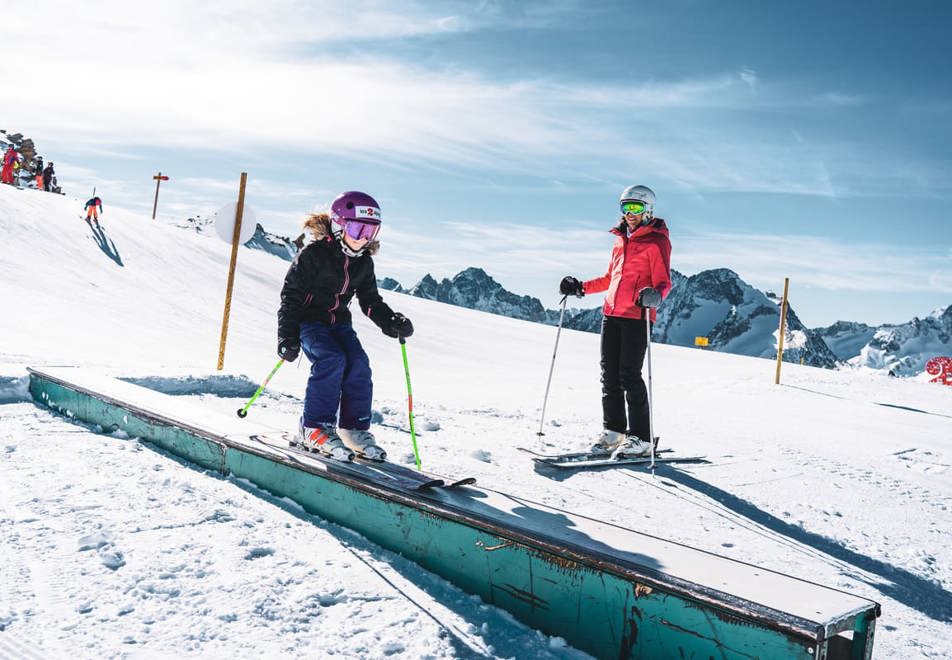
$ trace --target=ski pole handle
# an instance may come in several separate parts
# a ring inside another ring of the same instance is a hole
[[[414,421],[412,392],[408,362],[406,347],[406,338],[402,336],[398,337],[401,346],[402,356],[405,372],[408,395],[408,415],[410,430],[416,465],[417,469],[421,470],[421,462],[416,438]]]
[[[245,405],[245,406],[237,411],[238,418],[244,418],[247,416],[247,412],[250,407],[258,398],[268,384],[270,380],[281,366],[284,364],[285,360],[281,358],[251,398]]]

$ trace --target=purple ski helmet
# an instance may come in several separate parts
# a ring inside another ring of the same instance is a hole
[[[346,230],[352,238],[371,238],[376,235],[382,220],[379,205],[374,198],[365,193],[357,191],[348,191],[340,194],[331,204],[330,215],[332,222],[338,226],[340,231]]]

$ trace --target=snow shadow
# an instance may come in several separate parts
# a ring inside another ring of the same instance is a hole
[[[249,398],[256,392],[258,385],[245,376],[223,375],[210,375],[199,377],[190,376],[174,377],[149,376],[145,377],[125,377],[120,380],[173,396],[200,395],[212,395],[224,398]]]
[[[87,224],[89,224],[92,231],[93,238],[99,248],[113,261],[120,267],[125,267],[114,242],[106,236],[105,232],[98,223],[94,225],[87,220]]]
[[[706,496],[734,512],[776,533],[817,550],[866,572],[881,577],[881,581],[872,580],[860,574],[848,574],[853,578],[867,584],[883,594],[937,621],[952,622],[952,593],[937,583],[912,573],[907,570],[861,554],[845,547],[837,541],[786,522],[731,493],[669,466],[659,466],[657,473],[669,480]]]
[[[587,466],[583,468],[561,468],[549,465],[541,461],[533,461],[535,473],[553,481],[562,482],[582,472],[591,472],[612,471],[621,469],[642,471],[643,470],[650,470],[650,464],[627,463],[611,464],[596,466]],[[707,459],[698,457],[691,459],[683,459],[677,463],[682,465],[689,464],[695,465],[712,463]],[[657,467],[664,465],[671,467],[668,463],[656,462]]]
[[[935,416],[948,418],[952,418],[952,415],[947,415],[945,414],[932,412],[911,407],[895,404],[876,402],[876,405],[913,412]]]
[[[819,395],[837,399],[846,400],[846,397],[821,391],[808,388],[800,386],[787,384],[781,385],[786,388],[799,390]]]
[[[528,528],[539,534],[554,537],[556,543],[563,538],[567,538],[586,549],[589,553],[607,558],[623,556],[624,561],[636,563],[640,568],[663,573],[664,564],[656,558],[636,552],[620,551],[612,546],[591,537],[576,528],[570,516],[577,515],[557,510],[555,512],[524,505],[513,508],[511,516],[502,519],[510,526]],[[609,523],[602,523],[621,529],[626,529]],[[493,517],[499,518],[498,513]],[[522,500],[512,497],[516,501]]]

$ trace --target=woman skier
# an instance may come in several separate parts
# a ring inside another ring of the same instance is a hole
[[[609,454],[617,450],[629,457],[650,453],[648,393],[641,372],[649,338],[644,315],[649,312],[651,323],[656,320],[656,309],[671,290],[669,232],[663,219],[654,217],[655,193],[645,186],[638,185],[625,188],[620,199],[621,219],[610,232],[616,236],[607,272],[600,277],[583,282],[568,275],[560,282],[560,293],[581,296],[608,290],[603,307],[603,319],[601,333],[601,369],[603,420],[603,430],[591,449],[592,453]]]
[[[329,212],[311,215],[304,224],[314,240],[298,253],[285,278],[278,315],[278,356],[293,362],[302,350],[312,363],[305,396],[304,411],[299,423],[297,442],[311,451],[318,451],[340,460],[352,460],[356,453],[370,459],[384,460],[387,454],[377,445],[370,428],[373,385],[369,360],[352,326],[349,304],[356,293],[360,308],[385,334],[395,338],[412,336],[413,326],[409,319],[391,309],[379,296],[372,257],[379,249],[378,233],[381,226],[380,206],[370,195],[355,191],[341,193],[333,202]]]

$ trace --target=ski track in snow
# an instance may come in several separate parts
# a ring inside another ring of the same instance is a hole
[[[348,530],[321,521],[250,486],[199,470],[135,441],[96,433],[26,403],[0,406],[0,435],[7,446],[0,458],[0,496],[2,500],[0,582],[3,586],[0,614],[0,656],[26,657],[31,649],[40,657],[62,657],[71,653],[108,656],[194,654],[210,657],[251,654],[267,657],[381,657],[550,656],[551,641],[398,556],[374,546]],[[581,656],[568,648],[557,655]]]

